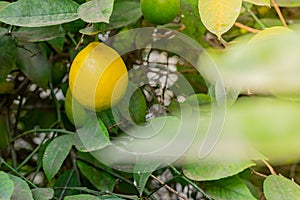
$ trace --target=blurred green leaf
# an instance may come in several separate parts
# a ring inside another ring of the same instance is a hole
[[[61,167],[63,163],[70,151],[72,147],[73,143],[73,135],[65,135],[54,138],[47,147],[44,154],[43,159],[43,168],[48,180],[50,180],[54,177]]]
[[[47,41],[48,45],[49,43],[53,49],[59,53],[61,53],[63,50],[65,39],[64,37],[58,37]]]
[[[110,144],[109,134],[105,125],[100,118],[96,119],[97,118],[87,118],[86,122],[81,129],[77,129],[77,135],[75,139],[76,148],[81,151],[88,152],[98,150],[103,148]]]
[[[183,173],[189,178],[193,180],[200,181],[216,180],[227,177],[237,174],[247,168],[256,164],[250,160],[238,160],[237,162],[233,162],[225,161],[224,162],[211,160],[209,159],[202,159],[197,163],[184,167]]]
[[[275,0],[275,1],[279,6],[284,7],[296,7],[300,6],[300,0]]]
[[[14,191],[11,198],[13,200],[34,200],[32,196],[32,194],[30,189],[27,183],[23,180],[22,179],[10,174],[9,173],[9,178],[13,181],[14,187]]]
[[[84,29],[80,29],[80,33],[91,35],[95,34],[102,31],[106,31],[123,27],[136,22],[142,15],[140,6],[139,2],[127,0],[124,0],[120,1],[115,1],[112,14],[110,18],[110,19],[109,23],[98,23],[92,25],[94,26]]]
[[[113,177],[108,173],[104,171],[101,171],[80,161],[77,161],[77,165],[83,175],[99,190],[104,191],[108,191],[112,192],[114,188],[114,186],[116,182],[115,178]]]
[[[4,36],[1,38],[0,36],[0,67],[1,65],[0,72],[0,83],[4,81],[5,81],[7,76],[10,72],[16,65],[17,48],[14,40],[9,36]]]
[[[48,83],[50,77],[51,69],[49,65],[46,53],[46,51],[42,46],[41,44],[31,43],[20,43],[20,47],[18,48],[17,61],[18,66],[28,78],[39,86],[45,89],[47,87]]]
[[[113,6],[114,0],[91,0],[79,6],[78,13],[79,17],[84,21],[90,23],[104,22],[109,23],[110,20],[109,20],[113,10]]]
[[[299,200],[300,198],[300,187],[294,182],[282,176],[276,175],[269,175],[265,180],[263,185],[263,189],[265,196],[267,200]]]
[[[61,26],[55,25],[57,26],[38,27],[21,27],[18,31],[11,33],[19,40],[25,42],[35,42],[52,40],[52,39],[60,37],[64,37],[65,33]]]
[[[33,195],[34,200],[49,200],[53,198],[54,194],[54,190],[50,188],[35,188],[31,190]]]
[[[36,0],[19,0],[19,1],[11,3],[2,10],[0,12],[0,21],[5,22],[3,23],[19,26],[33,27],[48,26],[60,24],[72,21],[78,19],[77,10],[79,5],[75,2],[71,0],[42,0],[44,1]]]
[[[207,194],[209,194],[213,199],[222,200],[236,199],[237,200],[257,200],[252,195],[248,189],[245,183],[237,176],[233,176],[231,177],[215,181],[209,181],[201,183],[201,186]]]
[[[3,200],[10,199],[13,193],[14,189],[14,184],[13,182],[5,172],[1,171],[0,172],[0,199]]]

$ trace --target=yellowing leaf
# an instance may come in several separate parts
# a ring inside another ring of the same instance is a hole
[[[221,35],[226,32],[232,27],[238,16],[240,12],[242,3],[242,0],[199,0],[198,2],[198,6],[200,17],[203,23],[208,30],[213,33],[217,35],[220,40]]]
[[[243,1],[248,2],[256,5],[263,6],[270,6],[270,0],[245,0]]]

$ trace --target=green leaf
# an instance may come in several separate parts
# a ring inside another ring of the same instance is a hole
[[[35,42],[52,40],[52,39],[60,37],[64,37],[65,33],[62,27],[57,25],[58,26],[39,27],[21,27],[17,32],[13,32],[13,35],[17,37],[18,40],[25,42]]]
[[[44,1],[36,0],[20,0],[10,4],[3,9],[0,13],[0,21],[5,22],[3,23],[19,26],[33,27],[48,26],[60,24],[72,21],[78,19],[77,10],[79,5],[75,1],[69,0],[42,0]]]
[[[108,129],[109,129],[111,133],[112,132],[116,134],[118,134],[119,127],[115,125],[117,124],[115,118],[115,116],[113,114],[111,109],[108,109],[106,110],[99,113],[97,113],[97,117],[101,117],[100,118]],[[115,113],[114,113],[115,115],[117,114]]]
[[[80,33],[91,35],[89,34],[96,34],[101,31],[106,31],[114,29],[123,27],[136,22],[142,15],[142,14],[139,2],[127,0],[123,0],[121,1],[115,1],[112,14],[110,18],[110,19],[109,23],[99,23],[95,24],[91,27],[84,29],[80,30]]]
[[[45,89],[47,87],[50,76],[51,70],[48,61],[45,48],[40,44],[30,43],[20,43],[21,48],[20,46],[18,49],[17,58],[17,62],[18,66],[22,71],[31,81],[35,83],[39,86]]]
[[[131,117],[136,124],[141,124],[145,122],[145,118],[147,110],[147,107],[145,98],[140,88],[138,88],[132,95],[130,99],[129,106],[129,112],[131,116]]]
[[[102,200],[97,196],[95,196],[87,194],[79,194],[81,195],[77,195],[67,196],[63,199],[65,200]]]
[[[0,40],[8,31],[6,28],[0,27]]]
[[[220,40],[222,34],[228,31],[233,25],[240,13],[242,2],[242,0],[229,0],[231,1],[225,0],[199,0],[198,2],[199,13],[202,21],[206,28],[211,32],[217,35],[217,36]]]
[[[91,195],[87,194],[79,194],[81,195],[77,195],[69,196],[65,197],[64,200],[123,200],[123,199],[112,195],[96,196]]]
[[[78,14],[81,19],[86,22],[91,23],[104,22],[109,23],[109,20],[113,10],[113,6],[114,0],[92,0],[90,1],[85,3],[81,5],[80,6],[78,10]]]
[[[73,144],[73,135],[65,135],[54,138],[51,142],[47,147],[44,154],[43,159],[43,168],[48,180],[51,180],[56,174],[59,170],[63,163],[63,162],[69,153]]]
[[[142,161],[140,160],[135,164],[134,169],[134,183],[138,190],[140,195],[142,195],[143,192],[147,182],[152,172],[155,171],[160,164],[160,162],[156,162]]]
[[[198,42],[203,45],[207,45],[207,43],[204,38],[204,35],[206,31],[206,29],[201,21],[199,21],[200,16],[199,15],[198,6],[198,2],[194,0],[181,0],[180,4],[181,8],[182,17],[181,18],[181,22],[185,25],[185,29],[181,32],[191,37]]]
[[[257,200],[252,195],[248,189],[245,183],[237,176],[233,176],[231,177],[215,181],[213,181],[203,182],[201,185],[205,192],[210,195],[213,199],[222,200],[230,200],[228,199],[237,200]]]
[[[16,65],[17,48],[15,43],[13,39],[9,36],[4,36],[1,38],[0,36],[0,83],[4,81],[5,81],[7,76],[10,72]]]
[[[0,13],[2,9],[3,11],[4,8],[10,4],[10,2],[4,1],[0,1]]]
[[[101,171],[84,163],[85,162],[77,161],[77,165],[83,175],[98,189],[102,191],[113,191],[116,180],[108,173],[104,171]]]
[[[105,125],[99,117],[98,120],[94,118],[88,118],[82,128],[78,129],[77,131],[77,135],[75,138],[76,148],[81,151],[88,152],[98,150],[103,148],[110,144],[109,134],[105,126]]]
[[[80,186],[78,182],[77,176],[75,172],[70,170],[67,170],[67,171],[63,173],[55,180],[54,187],[78,187]],[[79,191],[75,190],[67,189],[69,190],[55,190],[55,197],[59,198],[62,195],[63,198],[65,196],[79,194]],[[63,193],[63,195],[61,194]]]
[[[189,165],[185,167],[184,168],[183,173],[189,178],[193,180],[200,181],[215,180],[231,176],[237,174],[247,168],[255,165],[255,163],[249,160],[233,162],[225,161],[224,162],[211,160],[209,159],[202,159],[197,163]]]
[[[0,172],[0,200],[5,200],[10,199],[13,193],[14,189],[14,184],[13,182],[5,172],[1,171]]]
[[[270,0],[243,0],[243,1],[251,3],[256,5],[263,6],[269,6],[270,8]]]
[[[32,196],[31,190],[30,189],[27,183],[21,179],[13,175],[9,174],[9,178],[13,181],[14,187],[14,191],[11,198],[13,200],[34,200]]]
[[[54,194],[54,190],[50,188],[36,188],[31,190],[33,195],[34,200],[49,200],[53,198]]]
[[[282,176],[276,175],[269,175],[265,180],[263,184],[263,188],[265,196],[267,200],[299,200],[300,198],[300,187],[294,182]]]

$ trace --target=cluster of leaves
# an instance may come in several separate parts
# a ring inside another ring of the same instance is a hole
[[[300,188],[295,182],[276,173],[268,164],[273,174],[263,177],[250,174],[256,164],[253,160],[262,160],[266,157],[259,154],[233,162],[225,163],[208,158],[186,165],[179,169],[171,166],[155,171],[159,164],[137,163],[132,173],[127,173],[105,166],[89,154],[89,152],[102,149],[110,143],[111,136],[116,136],[122,131],[118,128],[124,124],[116,123],[110,110],[98,113],[98,121],[89,121],[76,132],[74,127],[69,121],[65,113],[63,97],[68,87],[67,77],[68,67],[79,50],[95,38],[99,34],[113,34],[130,29],[146,26],[154,26],[143,19],[139,0],[93,0],[89,1],[79,0],[21,0],[14,2],[0,1],[0,150],[0,199],[71,199],[155,199],[155,194],[164,184],[154,187],[150,179],[169,171],[173,176],[168,181],[168,185],[192,186],[205,199],[258,199],[265,198],[269,200],[286,199],[299,199]],[[252,26],[256,29],[275,26],[281,23],[272,7],[269,0],[198,0],[181,0],[180,20],[162,27],[178,29],[205,47],[215,46],[222,49],[225,41],[231,41],[247,33],[247,29],[233,27],[236,21]],[[208,88],[199,74],[188,66],[178,66],[178,71],[188,79],[197,93],[198,100],[205,104],[210,98],[218,100],[218,88]],[[161,102],[154,97],[150,102],[146,100],[140,89],[136,91],[128,109],[136,123],[144,123],[148,106]],[[274,134],[272,118],[277,111],[257,119],[256,129],[250,129],[248,135],[254,131],[257,135]],[[276,0],[279,6],[295,8],[284,10],[288,18],[298,20],[297,15],[291,12],[300,5],[300,1]],[[246,102],[242,102],[232,111],[234,116],[240,116],[241,112],[250,113],[258,105],[248,98]],[[268,101],[271,109],[280,106],[280,112],[284,110],[295,110],[299,108],[298,104],[289,105]],[[295,176],[298,172],[297,164],[283,168],[279,167],[280,172],[287,176],[288,172],[293,170],[291,177],[299,181]],[[240,92],[228,92],[228,101],[234,102]],[[167,110],[176,113],[177,102],[174,98]],[[241,124],[252,121],[258,115],[255,113],[242,121],[239,117]],[[124,56],[125,63],[132,63],[131,56]],[[257,102],[262,108],[266,101],[258,98]],[[278,143],[273,142],[268,149],[274,150]],[[263,166],[257,166],[255,170],[265,172]],[[43,177],[44,173],[47,179],[37,182],[37,177]],[[287,147],[285,155],[291,152]],[[213,153],[221,154],[222,150]],[[257,140],[264,139],[261,135]],[[264,119],[264,124],[258,123]],[[224,131],[232,132],[230,128]],[[276,122],[283,120],[279,117]],[[277,135],[284,137],[281,132]],[[283,130],[278,128],[277,133]],[[243,132],[242,128],[236,130]],[[77,138],[80,134],[81,141]],[[295,114],[296,120],[299,114]],[[83,149],[81,142],[85,144]],[[180,191],[174,194],[179,195]]]

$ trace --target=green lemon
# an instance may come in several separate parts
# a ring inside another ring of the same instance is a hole
[[[141,0],[141,5],[142,13],[145,19],[154,24],[162,25],[167,23],[172,22],[179,12],[180,6],[180,0]]]
[[[88,117],[87,112],[82,105],[77,102],[72,96],[70,89],[68,89],[66,94],[65,103],[64,103],[66,114],[70,122],[77,127],[79,127],[83,126],[87,118]]]

